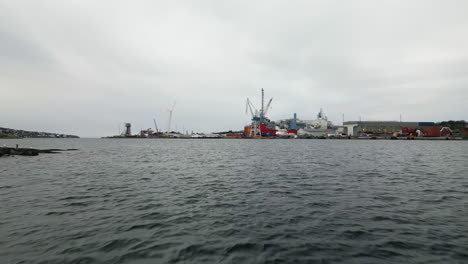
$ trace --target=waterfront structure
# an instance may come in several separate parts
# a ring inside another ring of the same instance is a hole
[[[344,133],[350,136],[359,136],[362,134],[376,134],[392,136],[395,133],[399,133],[405,128],[409,128],[416,129],[422,127],[430,127],[435,126],[435,122],[410,122],[388,121],[347,121],[343,123],[344,129]]]
[[[288,130],[288,133],[291,133],[304,136],[326,136],[330,134],[335,134],[336,130],[333,125],[328,119],[324,113],[323,109],[320,109],[320,112],[317,114],[317,118],[313,120],[308,120],[298,119],[296,113],[294,113],[294,117],[291,119],[285,119],[277,121],[277,131]]]
[[[319,113],[317,114],[317,118],[313,120],[299,120],[300,123],[304,123],[305,125],[303,128],[298,130],[298,135],[326,136],[337,133],[336,132],[336,130],[333,125],[331,121],[329,121],[322,108],[321,108]]]
[[[124,124],[125,126],[125,131],[124,136],[128,137],[131,136],[131,123],[126,123]]]

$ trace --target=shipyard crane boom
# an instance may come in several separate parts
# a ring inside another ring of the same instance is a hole
[[[249,103],[254,111],[255,112],[257,112],[258,111],[254,104],[249,100]]]
[[[255,108],[250,101],[248,97],[246,103],[246,115],[248,111],[249,110],[252,116],[252,118],[256,116],[255,115],[256,109],[254,113],[254,110]]]
[[[154,123],[155,127],[157,133],[159,133],[159,132],[156,122],[155,118],[153,118]]]
[[[264,110],[264,116],[266,116],[268,112],[268,111],[270,108],[273,98],[271,98],[268,103],[265,109]]]

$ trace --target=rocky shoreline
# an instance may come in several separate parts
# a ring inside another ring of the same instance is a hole
[[[40,154],[38,153],[44,153],[51,154],[60,153],[66,151],[75,151],[79,149],[40,149],[26,148],[22,148],[14,147],[16,148],[4,147],[0,147],[0,157],[5,156],[13,156],[17,155],[24,156],[36,156]]]

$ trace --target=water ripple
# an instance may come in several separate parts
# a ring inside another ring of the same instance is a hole
[[[1,159],[0,197],[3,202],[0,217],[0,257],[3,263],[398,263],[468,263],[468,179],[464,174],[468,169],[462,157],[468,157],[467,142],[419,142],[385,141],[297,140],[107,140],[92,139],[58,140],[26,139],[20,143],[40,148],[77,148],[83,151],[30,159],[18,166],[19,159]]]

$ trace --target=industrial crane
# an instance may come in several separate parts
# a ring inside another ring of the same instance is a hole
[[[261,100],[261,106],[260,110],[257,110],[257,109],[250,100],[251,99],[247,98],[246,103],[246,115],[249,111],[252,117],[252,124],[249,135],[250,136],[262,135],[261,126],[259,125],[265,123],[266,115],[267,114],[269,109],[270,109],[273,98],[270,99],[265,108],[264,101],[264,90],[262,87],[261,93],[262,91]]]
[[[155,128],[156,133],[160,133],[159,132],[157,125],[156,120],[154,117],[153,119],[155,127]]]
[[[255,120],[263,122],[264,118],[265,118],[268,111],[271,107],[271,105],[273,98],[270,99],[265,108],[264,105],[264,89],[262,88],[261,108],[262,109],[258,110],[257,109],[250,100],[251,99],[247,98],[246,103],[246,115],[249,111],[252,117],[252,120]]]

